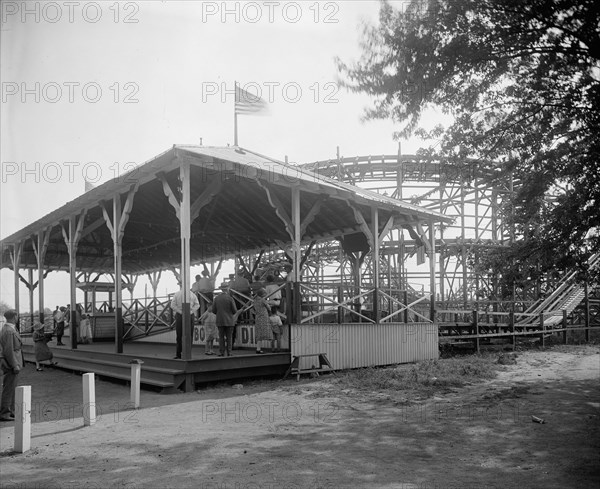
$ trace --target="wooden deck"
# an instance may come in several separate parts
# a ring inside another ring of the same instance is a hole
[[[54,341],[48,345],[53,352],[55,361],[59,363],[57,368],[84,373],[93,372],[98,375],[121,380],[131,380],[131,367],[130,362],[137,359],[143,361],[141,372],[142,387],[157,388],[165,393],[178,390],[191,391],[198,384],[214,381],[238,379],[259,376],[284,375],[291,362],[290,352],[268,353],[257,355],[254,350],[234,349],[232,357],[223,357],[204,355],[204,346],[192,346],[192,360],[174,360],[175,345],[169,344],[141,343],[126,343],[122,354],[114,353],[114,344],[97,342],[91,345],[79,345],[75,351],[66,346],[56,346]],[[27,338],[24,342],[24,359],[29,362],[35,361],[31,339]]]

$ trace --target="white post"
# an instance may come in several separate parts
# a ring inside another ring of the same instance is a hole
[[[141,371],[141,366],[143,362],[139,360],[133,360],[131,363],[131,391],[130,400],[133,405],[134,409],[138,409],[140,405],[140,393]]]
[[[87,373],[83,375],[83,416],[84,426],[90,426],[96,423],[95,390],[95,380],[94,373]]]
[[[29,450],[31,446],[31,386],[20,386],[16,388],[15,401],[15,408],[14,449],[16,452],[23,453]]]

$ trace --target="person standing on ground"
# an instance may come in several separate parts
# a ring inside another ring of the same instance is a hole
[[[15,417],[15,395],[17,384],[17,377],[24,364],[22,352],[22,341],[20,335],[16,330],[16,326],[18,319],[18,313],[14,310],[7,310],[4,314],[6,321],[0,332],[0,368],[3,374],[3,384],[2,393],[0,397],[0,421],[13,421]]]
[[[57,318],[58,316],[61,312],[58,305],[57,304],[56,308],[53,313],[53,327],[54,331],[56,331],[57,325]]]
[[[46,361],[50,361],[52,366],[57,364],[57,362],[53,362],[53,354],[47,345],[51,338],[51,333],[46,333],[44,329],[44,325],[37,321],[34,325],[34,331],[32,337],[34,344],[34,350],[36,367],[36,371],[43,371],[41,362]]]
[[[228,357],[232,355],[233,334],[233,330],[240,311],[238,311],[235,302],[228,291],[216,296],[213,302],[212,312],[216,314],[216,323],[219,334],[219,356],[224,356],[226,351]]]
[[[171,307],[175,313],[176,343],[176,354],[175,359],[181,359],[182,349],[182,341],[183,325],[182,321],[183,305],[183,289],[182,289],[175,293],[171,302]],[[193,325],[193,319],[196,312],[199,308],[199,303],[195,294],[190,291],[190,325]],[[191,339],[193,335],[193,330],[190,330],[189,337]]]
[[[85,344],[91,344],[93,336],[92,333],[91,322],[87,314],[81,314],[81,321],[79,329],[80,333],[80,343]]]
[[[208,307],[209,307],[200,318],[200,320],[204,326],[205,338],[205,355],[214,355],[213,349],[214,339],[217,337],[218,333],[216,322],[216,314],[212,312],[212,301]]]
[[[257,292],[253,302],[253,306],[255,313],[255,331],[256,353],[262,355],[263,351],[261,346],[263,342],[267,345],[272,341],[272,330],[269,318],[270,314],[270,307],[275,304],[266,299],[267,292],[264,288],[260,288]]]
[[[57,324],[56,329],[56,334],[57,346],[64,346],[64,343],[62,343],[62,338],[64,334],[65,324],[65,319],[66,309],[63,305],[59,310],[56,315],[56,320]]]

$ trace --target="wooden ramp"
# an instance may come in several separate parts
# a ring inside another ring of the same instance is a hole
[[[191,391],[198,384],[215,381],[239,379],[257,376],[283,376],[290,364],[290,352],[255,354],[253,350],[234,350],[231,357],[208,356],[204,354],[204,347],[192,347],[192,360],[173,360],[175,345],[148,343],[126,343],[122,354],[114,353],[114,345],[110,343],[97,343],[90,345],[79,345],[75,351],[65,347],[56,347],[52,341],[49,345],[58,364],[57,368],[84,373],[92,372],[105,377],[128,381],[131,377],[131,361],[142,360],[141,379],[142,386],[158,389],[165,392],[178,390]],[[31,339],[27,338],[24,345],[25,360],[29,362],[35,361]]]

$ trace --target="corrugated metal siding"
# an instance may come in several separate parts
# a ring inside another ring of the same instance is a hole
[[[325,353],[335,369],[343,369],[404,363],[438,358],[438,328],[436,324],[428,323],[385,323],[381,324],[359,323],[344,324],[292,325],[292,355]],[[301,368],[307,368],[318,362],[318,358],[302,358]]]

